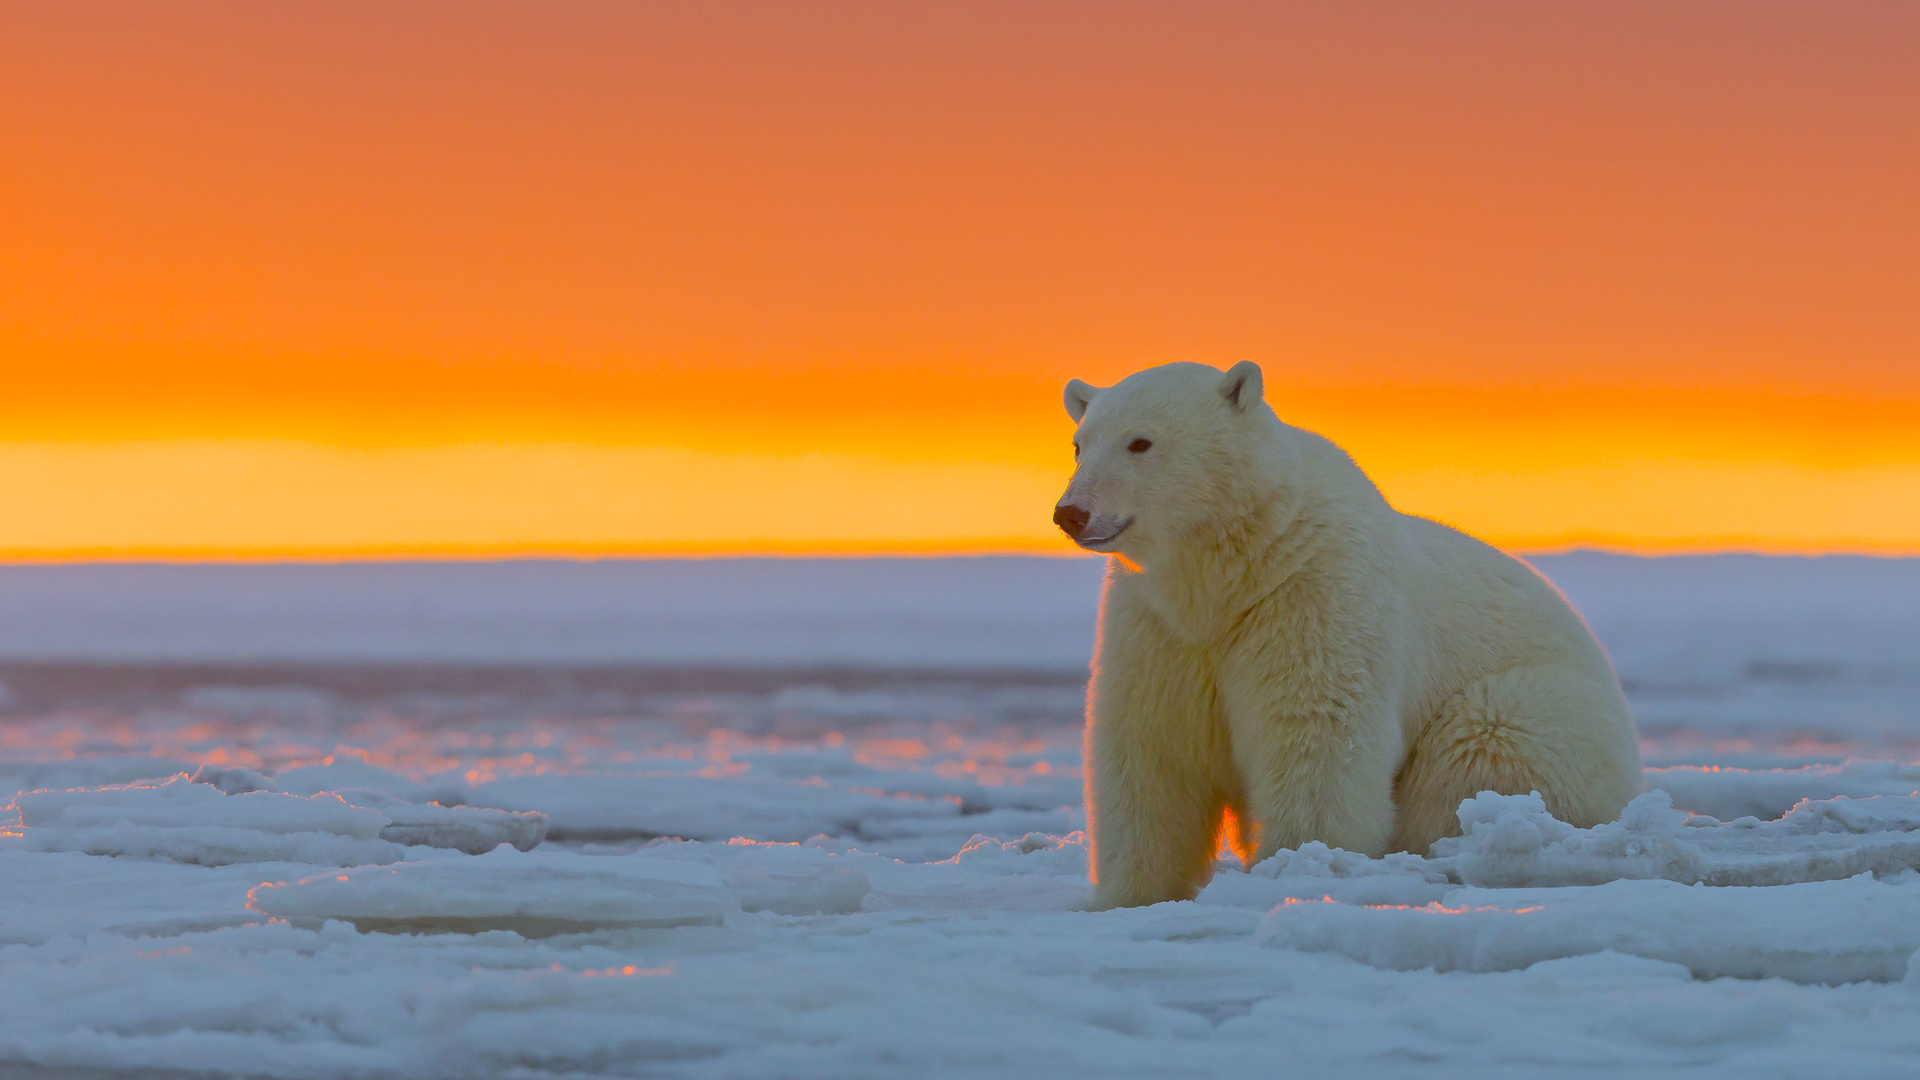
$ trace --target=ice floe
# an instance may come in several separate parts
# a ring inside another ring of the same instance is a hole
[[[120,614],[52,599],[0,629],[10,698],[0,708],[0,968],[0,1075],[19,1065],[319,1078],[1248,1076],[1489,1077],[1551,1075],[1908,1077],[1920,1055],[1916,797],[1915,566],[1866,560],[1764,566],[1566,556],[1541,563],[1581,602],[1615,659],[1642,729],[1649,793],[1616,822],[1577,830],[1525,795],[1469,800],[1463,835],[1430,854],[1373,858],[1310,843],[1246,869],[1224,862],[1197,902],[1091,913],[1078,723],[1099,566],[1036,559],[992,589],[988,562],[916,561],[887,570],[835,561],[823,577],[797,563],[700,564],[701,584],[660,600],[673,574],[589,565],[451,570],[421,598],[414,569],[114,569],[110,600],[146,579],[179,578]],[[294,626],[259,607],[267,593],[353,617]],[[1058,570],[1074,579],[1052,615],[1033,619],[1034,587]],[[238,647],[284,665],[227,662]],[[63,667],[81,648],[107,663]]]
[[[1670,880],[1793,845],[1912,835],[1914,800],[1889,797],[1808,802],[1775,822],[1717,822],[1676,810],[1654,791],[1619,822],[1584,831],[1552,820],[1536,797],[1484,795],[1462,806],[1466,834],[1435,856],[1372,859],[1312,843],[1243,871],[1224,867],[1197,903],[1091,914],[1085,835],[976,836],[942,861],[908,862],[863,849],[859,840],[582,843],[474,855],[412,847],[405,862],[345,869],[267,864],[215,868],[0,849],[0,902],[29,909],[0,932],[0,1055],[61,1065],[214,1068],[296,1077],[643,1073],[669,1076],[1068,1075],[1095,1065],[1107,1076],[1246,1076],[1285,1055],[1320,1072],[1390,1076],[1477,1075],[1594,1065],[1651,1074],[1783,1075],[1837,1060],[1855,1076],[1896,1076],[1920,1048],[1920,875],[1891,862],[1876,876],[1725,888]],[[266,792],[225,795],[204,782],[196,799],[304,798]],[[1837,868],[1775,861],[1823,875]]]
[[[382,839],[398,844],[453,849],[478,856],[505,843],[524,853],[539,845],[547,834],[547,816],[535,811],[511,811],[463,806],[443,806],[432,803],[413,803],[379,791],[365,788],[344,788],[332,793],[350,804],[374,810],[388,819],[379,834]]]

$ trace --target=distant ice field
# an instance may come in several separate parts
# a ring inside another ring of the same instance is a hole
[[[732,730],[805,734],[899,722],[1076,722],[1104,563],[1094,558],[989,558],[640,560],[351,564],[0,566],[0,711],[42,715],[86,704],[116,710],[122,722],[161,707],[214,716],[276,714],[276,700],[306,724],[381,708],[396,715],[483,716],[492,722],[533,715],[655,718],[662,708]],[[1848,756],[1920,758],[1920,560],[1738,556],[1643,558],[1579,552],[1530,560],[1577,604],[1612,655],[1642,728],[1649,763],[1768,764],[1842,760]]]
[[[1248,868],[1225,858],[1196,902],[1092,914],[1080,726],[1102,563],[1036,558],[0,567],[0,1076],[361,1078],[1250,1076],[1489,1077],[1610,1074],[1687,1077],[1912,1076],[1920,1035],[1920,559],[1639,558],[1583,553],[1532,560],[1579,606],[1613,656],[1640,724],[1649,788],[1617,822],[1582,830],[1551,819],[1538,797],[1482,795],[1460,807],[1463,834],[1428,853],[1372,859],[1311,843]]]

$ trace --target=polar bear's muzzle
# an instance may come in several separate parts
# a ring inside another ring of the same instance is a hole
[[[1112,519],[1096,518],[1085,533],[1075,540],[1081,547],[1098,550],[1117,540],[1135,521],[1132,517],[1113,525]]]
[[[1096,549],[1117,539],[1134,522],[1132,517],[1123,521],[1112,515],[1095,515],[1073,503],[1062,503],[1056,507],[1053,519],[1066,535],[1083,548]]]

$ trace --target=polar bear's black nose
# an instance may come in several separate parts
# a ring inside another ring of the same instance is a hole
[[[1090,513],[1076,505],[1063,503],[1057,506],[1052,520],[1070,537],[1077,540],[1085,529],[1090,519]]]

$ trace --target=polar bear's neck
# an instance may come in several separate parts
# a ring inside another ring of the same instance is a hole
[[[1316,562],[1354,554],[1371,518],[1393,513],[1374,486],[1343,451],[1319,435],[1277,424],[1275,453],[1262,454],[1248,463],[1249,473],[1240,501],[1225,513],[1194,530],[1148,566],[1136,569],[1149,601],[1179,636],[1194,644],[1216,643],[1230,636],[1247,612]]]

